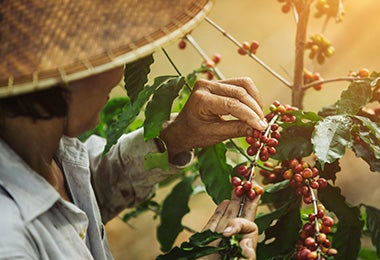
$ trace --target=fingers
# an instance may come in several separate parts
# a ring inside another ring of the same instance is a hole
[[[227,227],[223,233],[224,236],[229,237],[235,234],[243,234],[243,236],[239,243],[240,247],[242,250],[242,255],[249,259],[256,259],[256,255],[255,252],[258,240],[258,228],[255,223],[243,218],[235,218],[228,221]]]
[[[264,115],[262,109],[262,102],[258,91],[251,80],[248,78],[239,78],[237,79],[232,79],[218,82],[212,81],[199,80],[196,85],[195,89],[198,91],[204,91],[202,99],[203,98],[207,100],[207,105],[205,108],[204,114],[213,115],[231,115],[246,123],[250,126],[257,129],[263,130],[267,125],[265,121],[263,121]]]
[[[251,96],[256,100],[261,108],[263,107],[263,103],[261,97],[257,88],[251,79],[247,77],[242,77],[244,78],[238,78],[228,79],[220,81],[221,82],[227,84],[239,86],[243,87],[248,93]]]
[[[228,206],[229,202],[227,199],[219,204],[214,213],[211,217],[208,222],[203,229],[203,231],[209,229],[212,231],[215,231],[220,221],[220,220],[223,216]]]

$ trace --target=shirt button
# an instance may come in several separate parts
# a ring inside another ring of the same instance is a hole
[[[79,234],[80,238],[83,240],[84,240],[86,235],[86,231],[84,228]]]

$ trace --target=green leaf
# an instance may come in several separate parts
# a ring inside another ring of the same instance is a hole
[[[360,208],[356,207],[353,207],[347,204],[344,196],[341,195],[340,188],[329,185],[328,186],[318,191],[318,196],[321,203],[325,206],[327,210],[334,212],[338,219],[337,229],[333,236],[333,244],[332,246],[338,250],[338,254],[334,259],[356,259],[360,250],[361,240],[361,235],[364,224],[364,222],[361,218]]]
[[[263,203],[273,203],[277,205],[281,205],[288,202],[288,201],[293,200],[295,196],[295,192],[294,189],[289,187],[289,180],[285,180],[280,182],[273,184],[267,188],[266,188],[264,193],[261,197],[262,204]]]
[[[133,104],[129,102],[125,104],[121,111],[121,113],[117,115],[116,120],[106,129],[105,133],[107,141],[105,148],[103,152],[103,155],[107,153],[112,146],[117,143],[118,139],[120,138],[123,133],[125,133],[129,125],[134,121],[141,110],[150,97],[154,92],[161,84],[173,76],[161,76],[154,79],[154,83],[150,86],[145,87],[139,92],[137,100]]]
[[[277,147],[276,148],[276,154],[272,158],[282,161],[283,160],[288,160],[299,157],[305,157],[311,154],[313,150],[313,147],[310,141],[313,128],[309,127],[292,126],[285,128],[281,131],[281,138]]]
[[[222,234],[208,230],[198,233],[196,233],[189,238],[189,242],[183,242],[180,247],[176,247],[166,254],[159,255],[155,260],[163,260],[184,259],[196,259],[200,257],[221,251],[223,248],[214,247],[207,245],[210,243],[218,239],[222,239]]]
[[[288,200],[284,205],[269,213],[258,215],[255,220],[255,222],[257,225],[259,229],[260,233],[264,232],[273,222],[277,220],[282,216],[288,213],[291,208],[295,207],[294,203],[295,204],[299,205],[300,201],[299,198],[294,199],[294,197],[292,200]]]
[[[161,169],[165,171],[168,171],[170,167],[169,168],[168,152],[166,151],[162,153],[158,152],[151,152],[145,155],[144,160],[144,165],[145,169],[149,170],[157,168]]]
[[[302,222],[300,216],[300,203],[292,203],[285,214],[282,214],[281,216],[275,224],[269,227],[264,231],[265,237],[263,241],[258,244],[256,252],[257,254],[257,259],[269,259],[280,256],[287,256],[293,253],[295,249],[298,238],[298,233],[302,226]]]
[[[380,210],[376,208],[369,206],[365,205],[366,212],[367,218],[367,228],[371,235],[372,244],[375,245],[377,252],[377,257],[379,257],[380,259]]]
[[[371,88],[369,82],[354,82],[349,85],[348,89],[342,92],[340,99],[336,105],[338,114],[346,114],[353,115],[357,114],[360,109],[370,101],[372,95]]]
[[[315,127],[311,140],[314,146],[314,152],[317,157],[323,169],[325,163],[331,163],[337,159],[341,158],[345,153],[346,147],[350,144],[351,138],[351,134],[352,120],[347,116],[338,115],[336,116],[331,116],[327,117],[318,123]]]
[[[175,240],[179,233],[183,230],[182,221],[183,216],[187,214],[190,210],[188,206],[188,202],[193,190],[192,185],[194,179],[193,175],[189,177],[186,177],[173,188],[171,192],[164,201],[162,206],[161,219],[160,223],[157,229],[157,238],[160,243],[162,252],[166,252],[170,250]]]
[[[181,90],[185,83],[184,77],[179,77],[168,80],[165,84],[161,85],[154,94],[152,99],[147,105],[145,112],[144,132],[144,136],[145,140],[157,137],[162,129],[162,124],[166,121],[170,119],[171,108],[174,100],[178,95],[179,91]]]
[[[341,168],[339,164],[339,160],[337,160],[332,163],[327,163],[325,164],[323,169],[321,169],[319,162],[316,163],[317,169],[318,167],[320,177],[322,177],[328,180],[332,180],[334,183],[336,179],[336,173],[340,172],[341,170]]]
[[[379,125],[375,122],[371,121],[369,118],[360,116],[355,116],[355,118],[360,120],[362,123],[362,125],[369,129],[372,134],[378,139],[380,139],[380,129]]]
[[[126,65],[124,71],[124,78],[125,88],[129,97],[130,97],[132,103],[135,102],[139,94],[144,87],[148,80],[148,75],[150,72],[150,65],[154,63],[153,55],[150,55],[133,62]]]
[[[128,222],[130,219],[139,217],[142,214],[148,211],[152,211],[159,212],[160,210],[160,204],[152,200],[147,200],[149,201],[146,201],[137,206],[134,210],[127,213],[122,217],[122,219],[124,222]]]
[[[354,143],[352,149],[357,157],[360,157],[369,164],[370,168],[370,170],[376,172],[374,171],[380,172],[380,159],[377,159],[374,154],[373,151],[370,146],[359,144]]]
[[[220,143],[213,146],[202,149],[198,156],[199,169],[201,178],[206,187],[208,193],[216,204],[222,203],[222,201],[231,197],[232,187],[230,180],[230,176],[232,171],[232,167],[226,161],[226,149],[224,143]]]

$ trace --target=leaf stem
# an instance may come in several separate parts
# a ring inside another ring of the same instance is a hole
[[[172,66],[179,76],[182,76],[182,74],[179,70],[178,68],[173,61],[164,48],[161,48],[163,52],[169,61]],[[192,90],[188,83],[186,82],[188,81],[185,81],[185,85],[191,93]]]

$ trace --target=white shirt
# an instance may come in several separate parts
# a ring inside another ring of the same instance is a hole
[[[157,152],[157,147],[153,141],[144,142],[141,129],[122,137],[106,156],[102,156],[105,140],[97,136],[90,137],[84,144],[74,138],[62,137],[56,156],[64,173],[68,189],[72,199],[73,203],[63,200],[55,189],[43,178],[29,167],[5,142],[0,139],[0,259],[50,259],[54,260],[67,259],[112,259],[105,233],[103,224],[110,220],[127,207],[131,207],[147,199],[154,193],[155,184],[177,171],[173,166],[169,172],[158,170],[145,171],[144,166],[144,156],[149,152]]]

